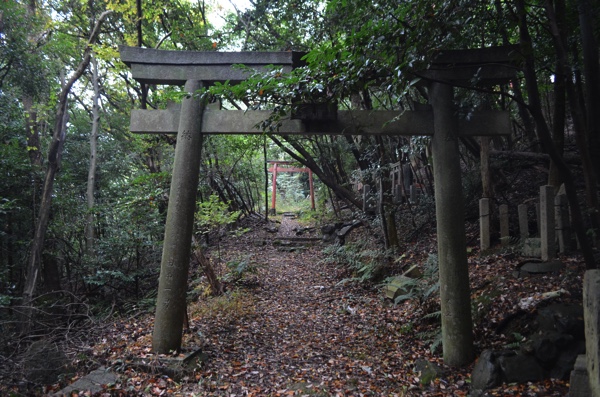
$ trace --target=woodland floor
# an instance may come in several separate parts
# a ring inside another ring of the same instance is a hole
[[[408,301],[396,305],[383,299],[381,288],[373,284],[339,283],[351,275],[342,264],[323,264],[323,243],[315,242],[302,246],[272,244],[276,236],[294,235],[295,221],[284,217],[277,235],[265,232],[261,226],[241,237],[224,239],[220,245],[221,263],[240,258],[258,265],[256,273],[229,287],[225,296],[217,298],[202,297],[202,283],[196,282],[191,286],[197,293],[189,308],[190,326],[184,337],[184,347],[201,347],[203,360],[181,377],[159,373],[163,357],[157,357],[150,352],[153,315],[149,312],[115,320],[105,328],[101,339],[89,345],[87,362],[109,366],[120,375],[119,383],[107,386],[106,395],[255,396],[463,396],[468,395],[471,365],[459,370],[443,366],[440,348],[433,353],[430,348],[439,324],[422,316],[435,309],[435,303]],[[481,303],[475,319],[475,336],[477,355],[485,348],[499,348],[511,342],[510,338],[494,332],[502,319],[513,313],[519,299],[562,288],[570,293],[558,299],[569,301],[581,300],[583,266],[578,256],[562,257],[565,267],[561,274],[532,278],[515,278],[511,273],[522,259],[509,249],[481,256],[474,247],[469,261],[473,299]],[[568,390],[568,383],[560,379],[535,383],[504,385],[488,392],[488,396],[564,396]],[[415,263],[422,264],[429,252],[435,252],[435,238],[408,245],[401,261],[392,264],[399,270]],[[432,381],[422,381],[418,362],[424,360],[434,363],[443,370],[442,376]],[[372,239],[372,231],[363,226],[350,232],[354,239]],[[141,358],[149,365],[145,369],[135,365]],[[219,254],[213,249],[209,254],[214,260]],[[194,272],[190,279],[201,279]],[[59,384],[47,390],[58,390]],[[154,374],[147,368],[156,368]]]

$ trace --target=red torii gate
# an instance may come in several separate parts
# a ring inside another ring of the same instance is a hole
[[[293,164],[293,162],[291,161],[267,160],[267,163],[274,165],[267,170],[273,174],[272,181],[272,194],[271,207],[270,212],[275,215],[276,211],[276,186],[277,176],[278,172],[307,172],[309,176],[309,184],[311,204],[311,209],[315,210],[314,190],[313,181],[313,177],[312,170],[309,168],[287,167],[283,168],[279,168],[279,165]]]

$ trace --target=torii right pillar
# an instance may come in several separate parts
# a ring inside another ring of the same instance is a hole
[[[434,132],[432,140],[432,147],[436,211],[442,327],[443,358],[446,364],[452,366],[461,366],[471,362],[474,355],[469,279],[466,246],[465,222],[458,140],[458,120],[455,114],[453,103],[453,86],[434,82],[429,85],[429,96],[433,111],[434,121]]]

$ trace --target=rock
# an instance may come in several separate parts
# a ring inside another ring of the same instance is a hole
[[[278,231],[278,227],[276,226],[268,225],[270,226],[265,226],[264,229],[265,230],[270,233],[277,233]]]
[[[540,238],[526,238],[523,245],[522,254],[525,256],[538,258],[541,257],[541,242]]]
[[[23,356],[23,365],[27,380],[39,384],[50,384],[55,383],[60,375],[69,371],[68,365],[69,361],[64,352],[54,343],[44,340],[40,340],[32,343]]]
[[[478,359],[472,371],[471,386],[471,390],[474,395],[475,390],[482,392],[487,389],[493,388],[501,384],[501,374],[500,369],[496,361],[496,354],[491,350],[484,350]]]
[[[336,241],[336,230],[342,227],[343,223],[337,223],[335,224],[331,224],[325,225],[321,227],[322,239],[325,242],[332,242]]]
[[[419,278],[423,276],[423,274],[419,268],[419,266],[417,265],[412,265],[408,270],[403,273],[403,276],[411,278]]]
[[[107,385],[115,383],[119,377],[114,373],[109,371],[103,367],[100,367],[89,374],[79,379],[75,382],[59,391],[55,396],[69,396],[76,392],[81,392],[88,391],[93,395],[102,391],[103,389],[103,385]]]
[[[423,359],[416,359],[415,364],[414,371],[420,373],[420,383],[423,385],[427,385],[442,375],[443,371],[440,367],[433,363],[427,360]]]
[[[384,291],[386,298],[393,300],[400,296],[409,294],[414,286],[414,282],[411,278],[403,276],[397,276],[392,278],[389,283],[384,286]]]
[[[336,230],[342,226],[342,224],[340,223],[335,223],[337,224],[332,224],[324,225],[321,227],[321,231],[323,235],[329,235],[334,234]]]
[[[552,331],[557,331],[560,333],[571,335],[577,339],[584,339],[584,333],[583,307],[579,305],[569,305],[561,303],[556,303],[539,309],[536,321],[538,328],[541,332]]]
[[[588,397],[592,395],[592,393],[589,382],[589,376],[587,370],[587,364],[585,355],[579,355],[576,360],[573,370],[570,375],[570,380],[569,397]]]
[[[569,379],[570,374],[574,367],[578,356],[585,353],[585,341],[581,340],[576,340],[568,348],[564,348],[560,353],[556,361],[554,366],[550,371],[550,377],[557,379],[565,380]]]
[[[503,355],[498,358],[498,363],[503,373],[504,381],[508,383],[522,383],[530,381],[538,381],[544,379],[545,374],[543,369],[535,358],[535,357],[519,353],[512,355]]]
[[[549,368],[553,365],[558,354],[558,349],[555,343],[554,343],[548,338],[542,335],[536,335],[532,341],[533,352],[537,360],[538,360],[542,367]]]
[[[551,261],[549,262],[528,262],[522,265],[520,269],[521,274],[538,274],[551,273],[558,272],[564,268],[564,264],[559,261]]]

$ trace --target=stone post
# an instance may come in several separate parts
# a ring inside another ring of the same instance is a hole
[[[518,213],[519,227],[521,243],[524,244],[526,239],[529,237],[529,231],[527,215],[527,204],[519,204],[518,207]]]
[[[558,194],[555,198],[555,206],[556,228],[560,253],[567,253],[570,249],[571,236],[570,229],[570,222],[568,200],[565,194]]]
[[[500,238],[502,246],[508,246],[510,237],[509,234],[509,223],[508,204],[503,204],[499,206],[500,230]]]
[[[413,184],[411,184],[409,189],[410,199],[411,204],[416,204],[418,199],[418,192],[416,186]]]
[[[370,209],[369,200],[370,202],[370,189],[371,191],[370,185],[363,185],[363,212],[367,213]]]
[[[541,232],[541,224],[540,205],[539,200],[534,204],[535,210],[536,219],[537,231],[537,236],[539,236]]]
[[[187,281],[198,184],[202,137],[201,130],[204,101],[191,96],[183,99],[180,117],[168,208],[161,264],[152,346],[155,353],[167,353],[180,349],[186,304]],[[201,81],[188,81],[185,86],[187,93],[193,93],[202,87]]]
[[[591,392],[591,396],[596,397],[600,397],[600,270],[596,269],[586,271],[584,278],[583,298],[585,331],[587,368]]]
[[[480,251],[484,251],[490,248],[490,209],[489,198],[483,198],[479,200],[480,226]]]
[[[550,185],[540,186],[540,218],[541,258],[544,262],[554,258],[556,251],[555,243],[554,194],[554,187]]]
[[[460,159],[458,144],[458,121],[455,115],[453,103],[453,87],[435,82],[430,84],[429,95],[434,117],[434,132],[432,144],[436,211],[442,323],[443,357],[445,364],[452,366],[461,366],[472,362],[474,353],[468,267],[466,251],[466,241],[464,207],[461,178]]]

